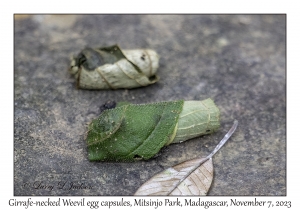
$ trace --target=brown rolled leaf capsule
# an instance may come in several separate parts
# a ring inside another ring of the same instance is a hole
[[[94,49],[90,48],[86,48],[79,53],[77,57],[72,57],[69,72],[74,75],[77,80],[77,87],[84,89],[104,89],[135,88],[152,84],[160,79],[155,74],[159,66],[159,56],[154,50],[148,49],[121,50],[116,44],[115,46]]]

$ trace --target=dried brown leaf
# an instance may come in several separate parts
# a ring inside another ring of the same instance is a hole
[[[141,186],[135,194],[136,195],[206,195],[209,189],[213,179],[213,164],[212,159],[210,159],[201,164],[200,167],[195,168],[195,165],[197,165],[205,160],[205,158],[194,158],[196,159],[189,160],[167,169],[163,171],[153,177]],[[185,179],[182,181],[180,180]]]

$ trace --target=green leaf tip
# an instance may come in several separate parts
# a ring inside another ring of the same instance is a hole
[[[134,161],[143,159],[145,160],[149,159],[158,153],[162,147],[172,143],[177,143],[202,135],[208,134],[217,130],[220,125],[219,110],[211,99],[207,99],[203,101],[185,101],[181,100],[168,102],[163,102],[147,104],[123,104],[112,109],[104,110],[98,118],[93,120],[89,125],[87,138],[88,152],[88,156],[89,160],[94,161],[98,160],[103,161]]]

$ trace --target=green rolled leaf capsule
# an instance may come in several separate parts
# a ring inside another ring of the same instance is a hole
[[[212,133],[218,129],[220,125],[220,113],[218,108],[210,98],[202,101],[185,101],[181,100],[177,101],[135,105],[136,104],[127,104],[111,109],[103,111],[100,116],[89,124],[87,137],[88,153],[89,160],[94,161],[98,160],[103,161],[133,161],[142,159],[146,160],[157,154],[161,148],[172,143],[179,143],[198,136]]]
[[[107,89],[130,88],[145,86],[155,83],[159,79],[155,74],[159,65],[159,56],[154,50],[148,49],[122,50],[116,45],[110,47],[96,48],[95,49],[87,48],[81,51],[78,56],[72,58],[69,70],[70,73],[74,75],[77,80],[77,87],[84,89]]]

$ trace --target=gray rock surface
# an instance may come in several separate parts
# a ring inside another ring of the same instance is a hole
[[[239,120],[239,126],[235,134],[214,157],[214,179],[208,195],[286,195],[286,15],[48,15],[21,16],[17,15],[15,19],[14,74],[14,195],[133,195],[140,185],[157,173],[173,165],[198,156],[205,156],[210,153],[233,124],[234,119]],[[221,126],[218,132],[164,148],[157,157],[149,160],[131,163],[88,162],[84,136],[89,122],[98,116],[100,105],[109,100],[145,103],[182,99],[187,100],[201,100],[211,97],[219,107],[221,112]],[[149,48],[156,50],[161,56],[158,74],[161,80],[157,83],[147,87],[128,90],[105,90],[93,91],[76,89],[75,79],[68,73],[70,55],[79,53],[85,46],[97,47],[113,45],[117,43],[122,49]]]

